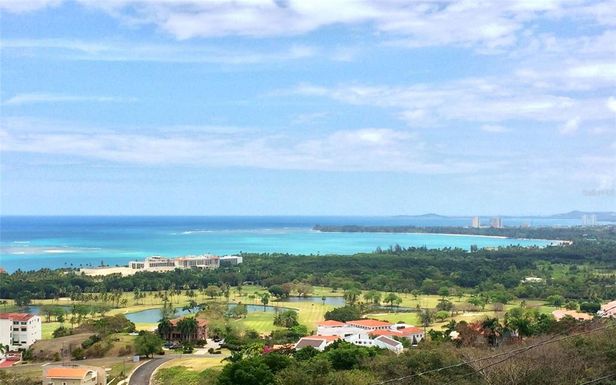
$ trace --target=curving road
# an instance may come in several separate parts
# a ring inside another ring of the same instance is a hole
[[[157,357],[153,358],[144,364],[138,367],[132,374],[130,378],[129,385],[149,385],[154,370],[164,363],[177,357],[171,357]]]

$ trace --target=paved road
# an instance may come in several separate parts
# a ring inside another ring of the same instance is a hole
[[[130,379],[129,385],[149,385],[151,377],[155,369],[164,363],[168,361],[179,357],[172,357],[156,357],[138,367],[133,373]]]

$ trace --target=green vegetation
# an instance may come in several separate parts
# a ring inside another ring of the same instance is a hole
[[[433,332],[432,341],[425,341],[399,355],[381,349],[353,345],[342,341],[335,342],[321,352],[309,347],[297,351],[264,349],[262,344],[251,342],[228,358],[228,362],[222,369],[190,370],[184,366],[160,370],[156,380],[159,385],[191,384],[197,385],[369,385],[404,377],[407,383],[425,385],[436,384],[485,385],[514,385],[533,384],[554,385],[566,383],[581,383],[612,374],[616,368],[613,352],[616,351],[616,323],[581,323],[571,319],[562,322],[536,317],[529,309],[518,308],[508,313],[508,323],[502,324],[494,318],[471,324],[450,322],[442,332]],[[523,339],[507,334],[510,327],[526,325],[524,319],[533,322],[531,335]],[[455,330],[460,336],[453,340],[448,335]]]
[[[596,239],[616,241],[616,226],[573,227],[508,227],[500,228],[484,227],[480,228],[449,226],[432,226],[428,227],[410,226],[361,226],[353,225],[331,226],[326,226],[316,225],[313,229],[318,231],[327,232],[371,232],[394,233],[416,233],[449,234],[496,236],[512,238],[578,241],[585,240],[598,240]]]
[[[141,331],[135,340],[134,344],[136,353],[147,357],[156,353],[162,351],[163,340],[156,334],[152,332]]]

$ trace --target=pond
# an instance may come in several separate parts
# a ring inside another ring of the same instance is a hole
[[[154,308],[125,314],[126,318],[132,322],[137,323],[157,323],[161,320],[162,316],[162,312],[160,308]],[[197,309],[191,309],[191,311],[185,310],[181,307],[175,308],[174,316],[178,317],[191,314],[194,314]]]
[[[125,314],[126,318],[132,322],[137,323],[158,323],[162,317],[161,309],[159,307],[154,309],[149,309]],[[246,304],[247,310],[248,313],[259,312],[272,312],[290,310],[290,308],[265,305],[267,306],[252,304]],[[179,317],[191,314],[194,314],[197,309],[191,309],[192,311],[183,310],[183,308],[179,307],[175,309],[174,317]],[[233,303],[228,305],[229,310],[230,309],[238,305]]]
[[[19,308],[19,312],[24,312],[26,313],[42,315],[42,306],[40,305],[31,305]],[[71,312],[72,306],[60,305],[51,305],[48,307],[53,308],[61,308],[66,314],[70,314]]]
[[[322,297],[312,296],[307,297],[290,297],[283,300],[283,302],[306,302],[323,303]],[[344,306],[345,302],[344,298],[340,296],[325,296],[325,304],[337,306]]]

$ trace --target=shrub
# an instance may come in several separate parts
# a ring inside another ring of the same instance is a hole
[[[72,332],[69,328],[62,326],[61,326],[54,330],[52,334],[53,338],[57,338],[67,336],[72,334]]]
[[[72,357],[76,360],[82,360],[86,358],[85,353],[85,352],[82,348],[78,347],[71,352]]]

